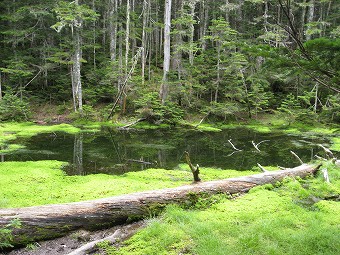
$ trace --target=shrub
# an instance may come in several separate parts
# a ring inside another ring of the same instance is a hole
[[[26,121],[29,119],[30,113],[28,103],[21,100],[21,99],[16,96],[12,94],[6,94],[0,102],[0,120],[3,121],[13,120],[16,121]]]

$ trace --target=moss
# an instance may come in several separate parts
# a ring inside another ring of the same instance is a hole
[[[36,162],[4,162],[0,164],[0,186],[5,187],[0,189],[0,207],[20,207],[47,204],[70,202],[99,198],[154,189],[159,189],[178,186],[192,182],[192,174],[187,166],[181,165],[177,170],[151,169],[139,172],[130,172],[120,176],[115,176],[103,174],[99,174],[83,176],[69,176],[65,175],[61,168],[65,163],[56,161],[38,161]],[[249,171],[241,172],[230,170],[225,170],[206,168],[201,168],[201,178],[204,180],[209,180],[246,175],[253,172]]]
[[[332,139],[332,144],[330,148],[331,150],[336,151],[340,151],[340,139],[339,137],[335,137],[333,138]]]
[[[338,227],[340,223],[340,216],[338,212],[340,208],[339,202],[324,200],[315,203],[312,210],[296,202],[296,197],[304,197],[308,194],[321,195],[331,194],[335,190],[339,190],[339,168],[332,167],[329,168],[333,181],[326,192],[320,190],[324,182],[320,176],[305,180],[296,180],[288,178],[282,182],[280,187],[267,186],[253,188],[249,193],[235,199],[230,200],[217,196],[216,203],[203,210],[185,210],[178,206],[168,206],[164,214],[161,218],[150,221],[147,228],[142,230],[127,241],[119,248],[109,254],[121,255],[129,254],[133,255],[140,254],[214,254],[218,255],[229,254],[289,254],[293,255],[316,254],[339,254],[340,250]],[[181,251],[173,249],[178,241]]]

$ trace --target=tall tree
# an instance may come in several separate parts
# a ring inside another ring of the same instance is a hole
[[[160,91],[160,96],[162,104],[164,104],[167,98],[169,90],[168,77],[168,76],[170,69],[170,64],[171,46],[170,42],[171,20],[171,5],[172,1],[170,0],[165,0],[165,4],[164,25],[164,52],[163,57],[164,55],[163,70],[163,77],[161,86]]]

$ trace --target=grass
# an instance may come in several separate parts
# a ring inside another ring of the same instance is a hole
[[[0,164],[0,186],[2,187],[0,191],[0,208],[21,207],[48,204],[71,202],[112,196],[154,189],[159,189],[178,186],[191,183],[192,179],[192,175],[187,166],[182,165],[176,170],[151,169],[140,172],[130,172],[120,176],[115,176],[103,174],[99,174],[83,176],[69,176],[65,175],[61,168],[64,163],[56,161],[38,161],[36,162],[4,162]],[[202,168],[200,177],[204,180],[209,180],[226,178],[252,174],[255,172],[249,171],[241,172],[233,170],[225,170],[206,168]]]
[[[162,217],[150,220],[147,227],[128,240],[119,248],[106,246],[106,250],[110,255],[173,254],[221,255],[228,254],[253,255],[278,254],[304,255],[325,254],[340,254],[340,233],[339,229],[340,223],[340,206],[339,202],[321,199],[329,195],[339,194],[340,188],[340,179],[339,168],[328,165],[330,173],[332,184],[325,184],[321,177],[302,180],[286,179],[280,187],[269,185],[254,188],[248,194],[233,200],[214,196],[218,202],[209,207],[198,210],[186,210],[178,206],[168,206]],[[313,202],[305,202],[314,197]]]

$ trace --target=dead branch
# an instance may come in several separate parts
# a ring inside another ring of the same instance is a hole
[[[208,112],[200,121],[198,124],[193,127],[196,128],[200,125],[201,125],[204,120],[210,115],[210,112]]]
[[[119,229],[118,229],[111,235],[107,237],[97,240],[91,242],[84,245],[68,254],[66,255],[84,255],[93,250],[98,243],[102,242],[107,241],[112,244],[113,243],[115,243],[122,235],[123,234],[121,230]]]
[[[330,150],[322,145],[323,144],[318,144],[318,146],[322,148],[325,152],[327,157],[330,159],[334,159],[335,157],[331,150]]]
[[[236,148],[232,142],[230,141],[233,139],[228,139],[228,141],[231,145],[235,151],[243,151],[241,150]]]
[[[154,163],[142,160],[128,159],[127,162],[132,163],[130,162],[135,163],[144,164],[148,165],[152,165]]]
[[[259,168],[260,168],[262,172],[268,172],[268,170],[266,170],[263,166],[258,163],[257,164]]]
[[[140,122],[146,120],[146,118],[141,118],[137,119],[137,120],[122,127],[117,128],[121,130],[126,129],[134,125],[135,125]]]
[[[290,151],[293,156],[301,163],[299,164],[304,164],[300,157],[295,153],[292,151]]]
[[[256,144],[254,143],[256,142],[252,141],[252,144],[257,151],[260,152],[261,152],[259,148],[258,147],[261,143],[269,141],[270,140],[264,140]]]
[[[191,162],[189,152],[185,151],[185,156],[187,163],[189,166],[193,174],[194,180],[194,182],[198,182],[201,181],[201,180],[198,175],[199,175],[199,166],[197,163],[196,167],[193,166]]]

